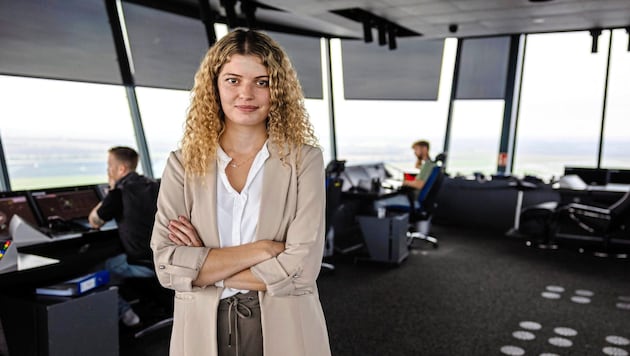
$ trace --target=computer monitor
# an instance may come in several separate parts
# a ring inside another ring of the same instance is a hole
[[[64,221],[87,221],[90,211],[101,201],[94,186],[82,186],[76,187],[57,188],[30,192],[33,200],[42,217],[44,225],[48,225],[48,222],[60,219]]]
[[[577,175],[588,185],[607,185],[609,182],[609,169],[594,168],[574,167],[565,167],[564,175],[568,175],[573,174]]]
[[[9,237],[9,225],[11,220],[14,215],[19,215],[24,220],[34,226],[38,226],[38,220],[29,199],[28,192],[24,191],[16,191],[12,192],[0,192],[0,239],[5,239]]]

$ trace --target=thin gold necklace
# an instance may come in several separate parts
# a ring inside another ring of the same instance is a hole
[[[255,156],[256,155],[254,155],[239,163],[234,163],[234,159],[231,160],[233,161],[230,161],[229,166],[233,168],[238,168],[252,160]]]

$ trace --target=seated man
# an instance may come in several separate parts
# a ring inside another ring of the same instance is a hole
[[[112,280],[119,281],[131,277],[154,277],[155,273],[153,269],[146,266],[134,264],[134,261],[147,260],[152,260],[152,254],[149,244],[156,211],[156,204],[159,186],[155,180],[139,175],[136,171],[139,156],[135,150],[127,147],[113,147],[108,152],[107,171],[110,190],[101,203],[94,207],[89,216],[89,222],[95,228],[100,228],[107,220],[115,219],[118,226],[118,233],[125,253],[112,257],[105,262],[105,267],[110,273]],[[124,324],[128,326],[134,326],[140,322],[139,318],[127,301],[119,297],[119,316]]]
[[[416,190],[416,194],[424,185],[424,184],[429,177],[433,168],[435,167],[435,163],[431,159],[429,153],[430,146],[428,141],[422,140],[414,142],[412,148],[417,159],[415,166],[421,170],[414,180],[406,181],[408,180],[403,181],[402,186],[410,187]]]

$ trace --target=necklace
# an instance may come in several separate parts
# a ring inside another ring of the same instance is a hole
[[[252,160],[255,156],[255,155],[246,159],[240,163],[235,163],[233,159],[228,165],[233,168],[238,168]]]

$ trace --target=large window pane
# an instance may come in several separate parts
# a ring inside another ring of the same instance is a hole
[[[477,172],[487,175],[496,173],[498,150],[504,111],[504,100],[456,100],[453,104],[453,112],[452,116],[450,146],[448,150],[448,158],[447,171],[453,175],[470,175]]]
[[[161,177],[166,164],[166,161],[170,152],[177,149],[182,138],[187,109],[189,105],[190,92],[183,90],[160,89],[137,87],[136,91],[144,129],[152,165],[154,177]]]
[[[628,42],[628,36],[623,29],[613,30],[613,38],[611,58],[611,64],[608,91],[608,98],[605,123],[603,152],[602,159],[602,166],[606,168],[619,168],[630,169],[630,156],[627,151],[630,146],[630,54],[627,50]]]
[[[565,166],[595,167],[597,163],[598,147],[601,119],[608,37],[610,32],[605,30],[599,40],[599,53],[591,53],[591,37],[588,32],[581,32],[529,35],[527,38],[522,85],[519,119],[517,130],[514,173],[521,175],[526,174],[539,176],[543,178],[557,177],[563,174]]]
[[[333,76],[336,115],[335,119],[338,153],[339,159],[347,160],[349,165],[372,162],[387,162],[402,169],[413,168],[415,161],[411,147],[412,142],[423,138],[431,142],[431,153],[433,157],[443,150],[443,145],[456,46],[456,39],[445,40],[438,101],[392,101],[344,100],[343,79],[341,64],[341,49],[339,43],[334,41],[332,46]]]
[[[12,190],[48,187],[89,184],[107,181],[106,170],[107,150],[114,145],[136,146],[124,87],[18,77],[0,76],[0,97],[4,98],[0,110],[0,126]]]

